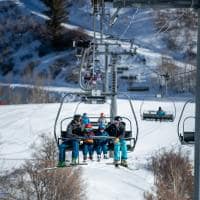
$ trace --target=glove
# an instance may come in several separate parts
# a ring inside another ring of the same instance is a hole
[[[80,143],[81,146],[83,144],[83,140],[81,140]]]
[[[118,143],[119,142],[119,138],[115,138],[114,140],[114,144]]]

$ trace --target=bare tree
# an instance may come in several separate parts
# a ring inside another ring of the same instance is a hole
[[[179,150],[180,151],[176,152],[172,150],[168,152],[165,150],[152,157],[150,168],[153,171],[156,189],[156,196],[150,193],[145,194],[145,199],[150,200],[166,200],[170,199],[177,200],[188,200],[192,199],[193,189],[193,184],[192,167],[190,162],[188,156]]]
[[[50,137],[41,134],[41,145],[33,145],[31,147],[34,151],[32,156],[32,160],[27,161],[22,168],[15,171],[3,177],[4,179],[4,187],[6,187],[9,194],[9,199],[36,200],[77,200],[86,199],[84,193],[84,189],[85,185],[82,179],[81,174],[81,168],[59,168],[55,169],[53,168],[49,169],[49,167],[55,167],[57,154],[55,141]]]

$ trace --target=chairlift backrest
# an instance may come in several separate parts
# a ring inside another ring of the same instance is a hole
[[[195,132],[193,131],[189,131],[187,130],[186,132],[185,127],[185,125],[186,121],[192,118],[196,118],[193,116],[189,116],[183,119],[183,115],[186,107],[189,103],[193,103],[193,100],[192,99],[188,99],[190,100],[186,101],[181,112],[178,123],[177,127],[177,131],[178,137],[182,145],[183,144],[194,144],[194,136]],[[181,129],[180,125],[182,121],[182,132]]]

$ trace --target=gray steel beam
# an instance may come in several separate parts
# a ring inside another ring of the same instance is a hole
[[[147,7],[163,9],[166,8],[200,8],[200,4],[199,0],[113,0],[113,7],[119,8],[130,7]]]
[[[195,123],[195,163],[194,170],[195,168],[194,177],[194,200],[200,200],[200,9],[198,9],[198,30],[197,49],[197,66],[196,85],[196,111],[195,116],[196,114]]]

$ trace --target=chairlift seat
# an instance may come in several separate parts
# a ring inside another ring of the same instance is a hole
[[[126,71],[130,70],[129,69],[128,67],[117,67],[117,70]]]
[[[161,116],[157,115],[156,111],[147,111],[149,112],[144,112],[143,115],[143,120],[153,120],[157,121],[155,120],[168,121],[173,121],[174,117],[173,114],[166,114],[163,116]]]
[[[149,87],[147,86],[131,86],[133,87],[129,87],[128,90],[129,91],[137,91],[138,92],[149,91]]]
[[[93,127],[98,128],[99,124],[99,122],[97,121],[92,121],[89,123],[91,123]]]
[[[81,98],[82,102],[90,104],[96,103],[97,104],[104,104],[106,101],[106,97],[104,96],[84,96],[83,98],[82,96],[82,100]]]
[[[185,131],[183,132],[183,136],[181,136],[181,138],[182,144],[186,144],[184,143],[190,144],[194,144],[194,133],[196,132],[190,131]]]

